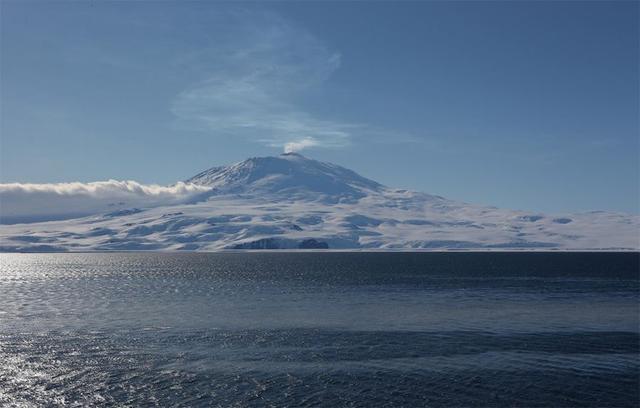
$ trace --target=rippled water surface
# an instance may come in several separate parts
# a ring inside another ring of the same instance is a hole
[[[243,253],[197,254],[110,253],[106,254],[0,254],[0,406],[104,405],[159,406],[557,406],[638,407],[640,399],[639,254],[601,253]]]

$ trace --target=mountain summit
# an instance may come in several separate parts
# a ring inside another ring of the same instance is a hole
[[[185,182],[212,187],[212,194],[233,194],[271,196],[276,198],[312,201],[318,201],[326,203],[353,202],[370,194],[380,192],[383,186],[376,182],[361,176],[353,171],[340,166],[307,158],[297,153],[285,153],[276,157],[254,157],[232,165],[220,167],[214,167],[202,172],[187,180]]]

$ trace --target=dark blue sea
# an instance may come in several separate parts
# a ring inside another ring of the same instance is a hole
[[[54,406],[385,407],[638,407],[640,402],[640,254],[634,253],[191,253],[96,253],[88,254],[0,254],[0,406]]]

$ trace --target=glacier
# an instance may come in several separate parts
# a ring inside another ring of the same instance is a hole
[[[118,203],[105,207],[102,203],[89,208],[74,207],[74,211],[82,216],[67,215],[55,220],[0,225],[0,252],[167,250],[197,251],[286,249],[291,250],[524,250],[640,250],[640,216],[602,211],[552,215],[469,204],[430,194],[387,187],[340,166],[311,159],[296,153],[286,153],[276,157],[254,157],[232,165],[211,168],[173,186],[161,188],[157,186],[149,193],[141,187],[133,190],[137,196],[120,195]],[[6,193],[0,190],[0,215],[7,200]],[[184,195],[163,199],[163,195],[175,190]],[[46,214],[46,200],[38,211]]]

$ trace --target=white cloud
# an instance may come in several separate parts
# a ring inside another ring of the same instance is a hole
[[[306,141],[303,147],[341,147],[349,144],[353,130],[357,125],[317,117],[302,107],[301,98],[308,91],[322,84],[340,67],[341,56],[304,30],[272,13],[230,13],[225,23],[217,21],[220,32],[214,38],[224,35],[225,41],[221,41],[222,45],[206,48],[192,54],[181,62],[184,67],[204,73],[204,78],[192,87],[181,92],[174,100],[171,109],[181,126],[210,132],[214,135],[227,134],[235,135],[271,146],[281,147],[304,140],[313,140],[313,144]]]
[[[114,211],[125,208],[140,207],[144,208],[183,203],[193,200],[199,195],[208,191],[208,187],[180,182],[172,186],[146,185],[133,181],[125,181],[109,180],[100,182],[82,183],[78,182],[43,184],[16,183],[0,184],[0,214],[4,222],[67,218],[71,216],[79,216]]]

